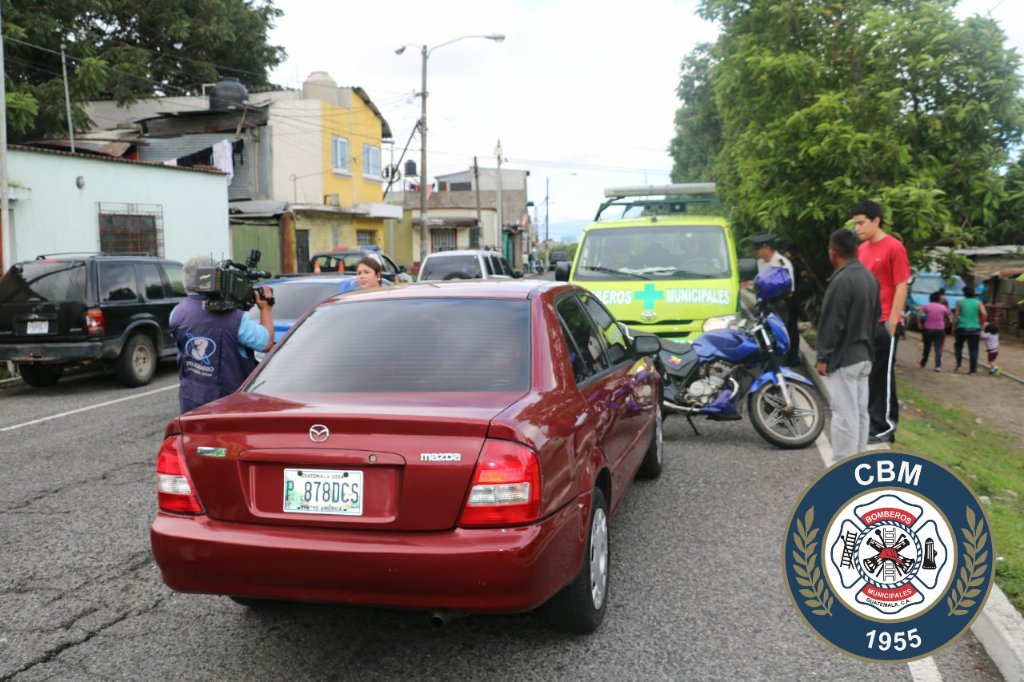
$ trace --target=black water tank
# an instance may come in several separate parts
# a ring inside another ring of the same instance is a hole
[[[248,92],[245,86],[236,79],[222,79],[212,86],[209,92],[209,109],[214,110],[227,110],[241,107],[248,102]]]
[[[409,159],[405,161],[405,167],[404,172],[407,177],[412,176],[417,176],[417,168],[416,163],[413,159]]]

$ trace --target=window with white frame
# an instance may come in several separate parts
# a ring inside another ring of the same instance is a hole
[[[332,166],[332,170],[336,172],[349,173],[348,148],[348,139],[337,136],[332,136],[332,147],[331,152]]]
[[[381,178],[381,160],[379,147],[367,144],[363,144],[363,175],[367,177],[376,178]]]

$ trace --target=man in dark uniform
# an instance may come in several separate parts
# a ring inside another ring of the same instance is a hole
[[[213,259],[207,256],[197,256],[186,262],[183,271],[188,296],[171,311],[170,330],[178,348],[177,357],[180,379],[179,398],[180,412],[184,413],[235,391],[257,365],[252,351],[269,351],[273,344],[274,331],[269,298],[271,294],[269,287],[262,287],[262,295],[255,300],[261,316],[258,324],[246,316],[240,308],[220,313],[208,311],[203,306],[206,297],[195,292],[197,268],[215,266]]]
[[[784,361],[786,365],[794,365],[799,364],[799,338],[796,328],[796,311],[793,303],[794,299],[796,282],[794,266],[789,259],[777,250],[775,236],[765,233],[753,236],[750,241],[755,250],[757,258],[758,273],[769,267],[783,267],[789,272],[791,284],[790,293],[786,298],[775,303],[772,310],[785,322],[790,341],[790,349]]]

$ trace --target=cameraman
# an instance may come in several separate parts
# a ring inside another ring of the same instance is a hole
[[[184,413],[235,391],[257,365],[252,351],[269,351],[274,341],[274,330],[270,304],[267,299],[271,294],[269,287],[262,287],[255,300],[261,314],[259,324],[248,318],[240,308],[217,313],[205,310],[204,303],[206,296],[196,293],[197,269],[216,266],[216,262],[209,256],[196,256],[186,262],[183,269],[187,297],[172,310],[170,317],[170,330],[178,348],[177,357],[180,379],[179,397],[180,411]]]

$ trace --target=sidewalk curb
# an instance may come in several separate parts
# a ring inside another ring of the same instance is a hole
[[[1024,680],[1024,617],[1012,605],[993,577],[989,594],[984,607],[971,627],[972,631],[998,669],[1006,681]],[[827,434],[824,430],[816,442],[821,456],[827,467],[831,465],[832,453]],[[805,368],[808,364],[807,358],[814,358],[814,351],[801,336],[801,353]],[[809,372],[811,378],[818,387],[825,399],[830,404],[828,392],[816,372]],[[888,448],[889,444],[880,444],[880,448]]]

